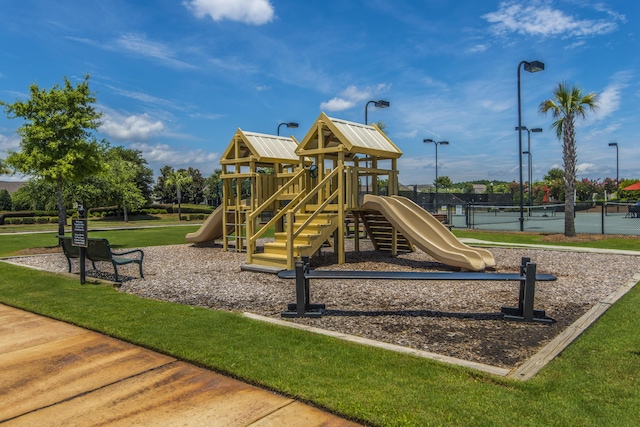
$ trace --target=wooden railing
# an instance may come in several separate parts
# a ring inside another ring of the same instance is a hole
[[[301,181],[307,171],[306,169],[302,169],[292,176],[290,180],[264,202],[248,215],[247,220],[247,252],[249,255],[249,264],[251,261],[251,255],[255,252],[257,239],[261,237],[264,233],[286,214],[286,210],[281,210],[277,213],[264,225],[259,230],[255,231],[255,220],[270,206],[274,203],[292,187],[295,187]],[[296,204],[300,198],[304,196],[304,191],[301,191],[291,199],[290,204]]]
[[[302,211],[309,202],[328,186],[332,179],[336,177],[340,177],[343,171],[343,167],[336,167],[332,172],[327,175],[312,189],[308,193],[298,204],[293,207],[286,210],[287,220],[287,255],[289,263],[293,263],[294,255],[294,240],[313,220],[317,218],[334,199],[338,199],[339,204],[343,206],[343,199],[338,197],[341,193],[341,185],[336,185],[332,192],[326,198],[302,224],[298,228],[294,230],[295,216],[297,212]],[[338,209],[338,215],[343,218],[343,209]]]

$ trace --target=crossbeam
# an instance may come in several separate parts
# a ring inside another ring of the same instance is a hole
[[[278,273],[278,277],[285,279],[296,279],[296,303],[288,304],[288,310],[281,313],[282,317],[290,318],[297,317],[321,317],[325,304],[310,304],[310,279],[319,280],[325,279],[368,280],[410,280],[433,281],[514,281],[520,284],[518,303],[518,307],[500,307],[505,320],[514,320],[549,323],[556,322],[546,316],[544,310],[534,310],[535,286],[536,281],[555,281],[556,277],[549,274],[536,274],[536,264],[530,262],[530,258],[523,257],[519,273],[448,272],[408,272],[386,271],[320,270],[310,270],[308,257],[303,257],[301,261],[296,261],[295,270],[289,270]]]

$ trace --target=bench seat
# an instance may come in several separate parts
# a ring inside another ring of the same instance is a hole
[[[93,268],[97,270],[95,263],[99,261],[111,262],[114,268],[115,276],[115,281],[119,283],[118,270],[117,266],[135,263],[139,265],[140,278],[144,278],[143,274],[142,265],[144,254],[142,250],[138,249],[121,252],[117,252],[113,251],[108,240],[103,238],[89,238],[86,253],[86,258],[92,262]],[[72,245],[72,240],[70,236],[58,236],[60,242],[67,260],[70,273],[72,270],[71,259],[80,259],[80,247]]]

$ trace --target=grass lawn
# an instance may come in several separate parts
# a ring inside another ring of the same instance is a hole
[[[147,299],[122,293],[107,285],[80,285],[78,280],[0,262],[0,302],[69,322],[171,355],[320,406],[344,416],[374,425],[397,426],[481,426],[510,425],[533,426],[600,425],[635,426],[640,418],[640,289],[636,287],[620,300],[588,331],[529,382],[520,382],[433,361],[344,342],[332,338],[254,321],[237,314]],[[121,247],[184,243],[184,234],[198,228],[194,226],[91,232],[91,237],[104,237]],[[55,234],[0,235],[0,257],[23,248],[55,245]],[[517,244],[530,235],[490,233],[490,239],[472,231],[470,237],[495,241],[509,236]],[[624,249],[637,249],[637,240],[620,239]]]
[[[106,285],[81,285],[73,279],[0,263],[0,302],[82,326],[192,362],[318,405],[345,416],[377,425],[404,426],[450,425],[455,426],[508,425],[515,423],[526,426],[555,425],[602,425],[633,426],[640,417],[640,342],[639,325],[640,288],[635,288],[606,313],[604,317],[535,378],[527,382],[519,382],[432,361],[344,342],[331,338],[254,321],[236,314],[146,299],[122,293]]]

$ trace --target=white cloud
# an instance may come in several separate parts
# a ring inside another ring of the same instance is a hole
[[[183,61],[176,59],[173,50],[167,46],[161,43],[149,40],[143,35],[135,33],[128,33],[120,36],[115,42],[117,47],[136,54],[158,60],[171,67],[180,69],[191,68],[196,68],[196,67]]]
[[[162,122],[158,120],[154,120],[146,113],[137,115],[123,116],[114,112],[105,112],[103,116],[102,123],[99,130],[115,140],[123,140],[144,141],[160,134],[164,131],[164,126]]]
[[[17,135],[13,135],[9,137],[4,135],[0,134],[0,153],[3,153],[9,150],[17,150],[20,145],[20,140]]]
[[[342,111],[353,107],[356,104],[352,101],[346,100],[342,98],[336,97],[328,101],[321,103],[320,106],[321,110],[332,111]]]
[[[467,49],[467,53],[480,53],[485,51],[490,47],[486,44],[477,44],[471,47],[472,48]]]
[[[353,85],[348,87],[338,96],[326,102],[321,103],[320,108],[327,111],[342,111],[351,108],[359,103],[369,100],[377,93],[383,92],[389,89],[390,85],[386,84],[379,84],[375,86],[360,89]]]
[[[627,72],[618,72],[613,76],[612,81],[598,96],[599,107],[595,115],[596,120],[602,119],[610,115],[619,109],[623,90],[627,88],[628,82],[631,78],[631,73]]]
[[[208,15],[215,21],[229,20],[241,22],[253,25],[262,25],[271,22],[274,18],[274,9],[269,0],[184,0],[183,5],[189,9],[197,18],[203,18]]]
[[[492,24],[491,29],[494,33],[501,35],[512,33],[535,36],[576,36],[580,37],[598,35],[610,33],[618,29],[617,21],[622,20],[623,16],[607,12],[607,19],[591,20],[583,20],[566,14],[560,10],[553,8],[553,4],[546,0],[538,0],[524,5],[514,1],[506,1],[501,3],[498,10],[481,16]]]
[[[593,172],[599,170],[599,168],[596,164],[590,163],[580,163],[576,165],[576,170],[577,174],[582,175],[588,175]]]
[[[213,152],[207,152],[201,149],[192,150],[188,150],[172,147],[166,144],[155,144],[151,145],[146,143],[135,143],[130,145],[131,148],[140,150],[152,168],[158,169],[165,165],[169,165],[175,168],[188,167],[194,167],[199,169],[203,173],[211,173],[215,167],[218,167],[219,163],[220,154]]]

